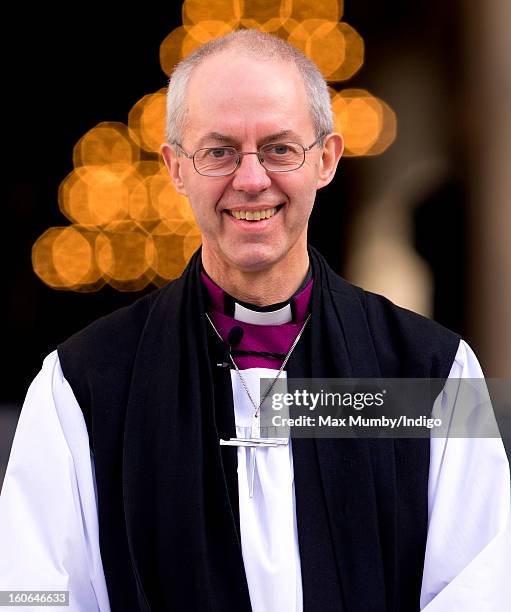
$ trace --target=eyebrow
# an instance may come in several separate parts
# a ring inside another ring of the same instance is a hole
[[[212,131],[203,136],[199,141],[198,146],[199,148],[212,141],[232,146],[239,145],[239,140],[228,135]],[[291,130],[281,130],[283,131],[276,132],[262,138],[259,142],[259,146],[269,142],[275,141],[283,138],[292,137],[297,138],[297,135]]]

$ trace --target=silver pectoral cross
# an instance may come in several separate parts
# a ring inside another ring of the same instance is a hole
[[[286,438],[247,438],[237,437],[235,438],[229,438],[228,440],[220,439],[220,445],[227,446],[246,447],[261,448],[283,446],[287,445],[289,440]]]
[[[260,435],[259,415],[254,415],[252,419],[252,424],[250,437],[238,437],[227,440],[220,439],[220,445],[229,446],[245,447],[249,449],[248,480],[249,496],[253,498],[253,492],[255,476],[256,456],[256,448],[265,448],[272,447],[285,446],[289,443],[289,438],[261,438]]]

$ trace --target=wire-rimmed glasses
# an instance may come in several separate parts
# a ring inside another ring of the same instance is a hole
[[[241,152],[232,146],[221,146],[200,148],[192,154],[187,153],[179,143],[173,142],[186,157],[192,160],[195,169],[200,175],[211,177],[227,176],[235,172],[240,165],[242,157],[246,155],[257,155],[259,161],[266,171],[280,173],[294,171],[302,167],[305,161],[305,154],[315,146],[324,137],[323,133],[310,145],[306,147],[298,143],[290,142],[281,142],[264,144],[255,152]]]

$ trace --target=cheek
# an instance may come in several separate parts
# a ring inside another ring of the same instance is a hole
[[[218,224],[221,219],[221,213],[217,210],[218,203],[222,196],[223,190],[220,186],[210,185],[202,185],[196,185],[188,191],[188,197],[193,213],[200,228],[204,231]]]
[[[302,177],[296,177],[303,180],[288,181],[287,185],[281,185],[283,191],[288,197],[290,204],[289,213],[298,219],[303,219],[303,217],[309,216],[313,206],[316,193],[315,180],[314,182],[309,174],[304,181]]]

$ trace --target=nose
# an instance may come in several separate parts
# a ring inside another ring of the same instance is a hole
[[[256,153],[252,154],[247,154],[242,156],[239,166],[234,174],[232,186],[235,190],[250,193],[258,193],[270,187],[271,181],[267,171],[261,164]]]

